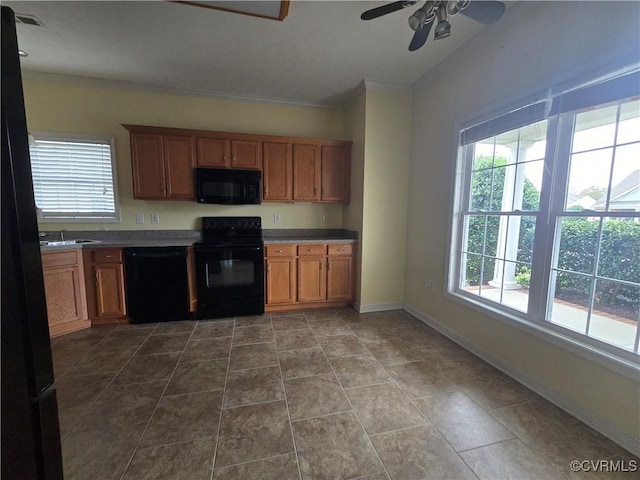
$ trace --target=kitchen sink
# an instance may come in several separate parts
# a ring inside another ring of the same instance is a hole
[[[75,240],[53,241],[40,241],[40,246],[61,246],[81,244],[92,244],[101,243],[101,240],[83,239],[73,239]]]

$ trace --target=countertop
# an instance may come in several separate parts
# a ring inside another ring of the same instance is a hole
[[[187,247],[200,240],[200,231],[180,230],[182,231],[91,231],[65,232],[65,239],[84,239],[99,240],[99,243],[88,243],[69,245],[48,246],[44,245],[40,247],[42,252],[58,251],[87,248],[114,248],[137,247],[167,247],[172,246]],[[357,233],[339,229],[285,229],[279,230],[263,229],[263,240],[265,245],[273,244],[352,243],[357,242]],[[58,238],[58,232],[52,232],[47,238],[54,240]]]

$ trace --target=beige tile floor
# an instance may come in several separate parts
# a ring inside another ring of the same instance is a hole
[[[95,328],[53,339],[53,351],[66,479],[106,480],[113,479],[278,479],[503,479],[638,478],[629,473],[572,473],[569,466],[571,460],[635,459],[621,448],[401,310],[361,315],[350,309],[333,309],[282,315]]]

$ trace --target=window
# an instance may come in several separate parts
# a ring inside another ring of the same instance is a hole
[[[65,221],[118,221],[118,214],[115,190],[113,150],[110,138],[104,138],[42,134],[34,134],[35,141],[31,141],[30,150],[35,202],[44,220]]]
[[[624,356],[638,354],[640,309],[640,75],[638,70],[574,89],[489,120],[461,128],[455,211],[449,280],[449,292],[474,304],[514,319],[532,322],[578,340]]]

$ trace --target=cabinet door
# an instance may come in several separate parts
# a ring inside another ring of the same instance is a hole
[[[82,321],[87,319],[86,306],[80,268],[76,265],[58,268],[44,269],[43,273],[48,320],[51,335],[55,335],[76,329],[74,322]],[[66,327],[70,323],[71,327]]]
[[[298,302],[316,302],[326,300],[326,271],[325,267],[326,257],[300,257],[298,261]]]
[[[290,304],[295,302],[296,296],[296,271],[295,267],[296,263],[295,258],[280,257],[266,259],[266,304],[270,305],[279,304]]]
[[[291,144],[283,143],[265,142],[263,146],[263,164],[264,200],[269,201],[292,201],[292,196],[291,172],[292,168]]]
[[[315,145],[299,145],[293,144],[293,201],[315,201],[319,200],[319,185],[320,173],[319,148]]]
[[[323,146],[321,154],[321,201],[332,202],[348,202],[349,198],[350,182],[350,171],[349,152],[346,147],[330,146]]]
[[[194,141],[192,137],[180,136],[164,136],[165,171],[166,179],[166,197],[177,199],[194,199],[194,179],[193,175],[194,161]]]
[[[118,263],[111,264],[96,264],[94,268],[96,283],[96,299],[97,313],[98,317],[121,317],[126,315],[123,265]]]
[[[230,167],[230,144],[228,139],[221,138],[201,137],[196,138],[197,146],[197,166],[207,167],[228,168]]]
[[[262,142],[250,140],[231,140],[231,168],[261,169],[262,165]]]
[[[132,164],[134,187],[134,198],[143,199],[160,199],[165,198],[165,171],[163,167],[164,163],[163,140],[162,135],[135,133],[131,133],[131,146]]]
[[[327,300],[351,300],[353,297],[353,271],[352,273],[353,264],[351,256],[328,256],[327,275]]]

